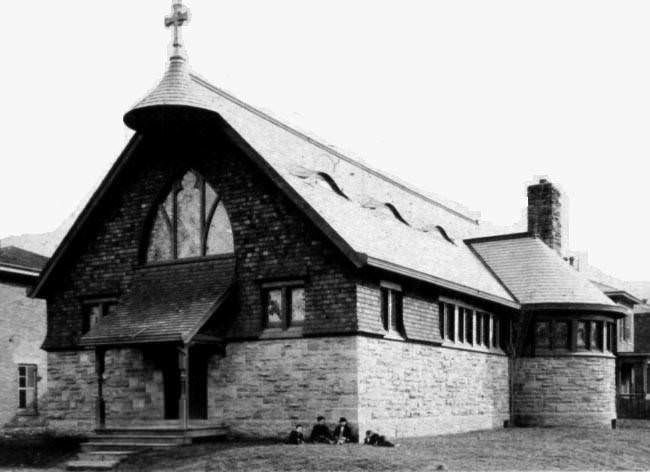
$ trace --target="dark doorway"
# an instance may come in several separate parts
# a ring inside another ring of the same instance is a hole
[[[161,355],[164,390],[164,419],[179,419],[179,407],[181,392],[180,378],[179,361],[176,349],[174,349]]]
[[[190,350],[189,367],[189,415],[190,419],[207,419],[208,415],[208,408],[207,403],[208,393],[207,389],[208,359],[206,353],[197,348]]]

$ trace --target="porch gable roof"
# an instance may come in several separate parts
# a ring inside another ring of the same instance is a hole
[[[80,345],[92,346],[103,345],[121,345],[163,342],[189,342],[225,301],[234,283],[235,262],[233,256],[221,256],[208,260],[153,265],[140,268],[135,274],[126,291],[120,298],[115,312],[100,319],[92,329],[80,339]]]

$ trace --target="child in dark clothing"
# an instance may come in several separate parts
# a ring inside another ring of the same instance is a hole
[[[341,417],[338,424],[335,429],[333,434],[335,443],[338,445],[350,442],[352,435],[350,427],[348,426],[346,418]]]
[[[287,440],[287,443],[297,445],[305,443],[304,438],[302,425],[298,424],[297,423],[294,430],[292,430]]]
[[[386,440],[384,436],[378,434],[370,430],[367,430],[365,435],[364,444],[373,446],[382,447],[394,447],[395,445],[389,441]]]
[[[325,418],[322,416],[317,416],[317,424],[314,425],[310,436],[310,441],[318,443],[327,443],[331,444],[333,442],[332,435],[329,429],[325,423]]]

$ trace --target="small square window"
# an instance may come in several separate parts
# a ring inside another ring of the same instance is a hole
[[[274,285],[263,289],[264,317],[264,327],[269,328],[286,330],[291,326],[298,326],[303,324],[305,320],[305,290],[302,285],[294,284],[280,285],[272,284]]]
[[[113,300],[107,300],[93,301],[89,300],[89,301],[84,302],[83,309],[82,334],[86,334],[88,332],[98,323],[100,319],[111,314],[114,310],[116,302]]]

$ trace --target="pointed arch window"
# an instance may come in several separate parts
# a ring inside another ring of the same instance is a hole
[[[158,206],[149,237],[146,258],[147,262],[156,262],[232,253],[234,249],[231,225],[226,211],[220,197],[209,183],[197,172],[190,170],[172,185],[172,189],[163,202]]]

